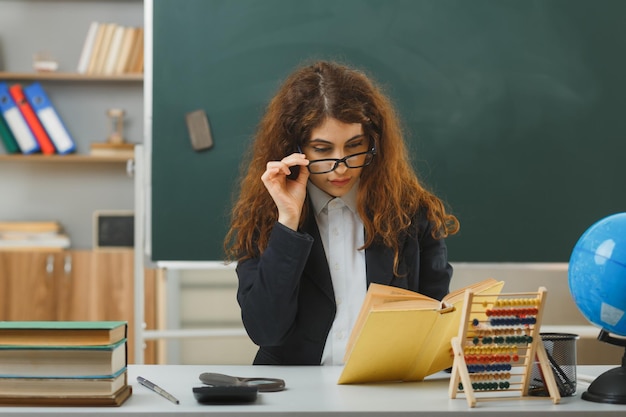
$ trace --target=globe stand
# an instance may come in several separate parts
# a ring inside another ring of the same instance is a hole
[[[603,373],[592,382],[586,392],[581,395],[582,400],[602,403],[619,404],[626,404],[626,349],[622,360],[622,365]],[[626,347],[626,339],[618,338],[610,336],[609,332],[602,329],[598,337],[598,340],[618,346]]]

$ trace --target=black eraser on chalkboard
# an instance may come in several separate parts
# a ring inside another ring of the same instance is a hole
[[[204,110],[197,110],[186,114],[186,122],[192,147],[196,151],[200,151],[210,149],[213,145],[213,141],[208,118]]]

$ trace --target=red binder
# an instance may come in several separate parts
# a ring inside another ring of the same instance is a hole
[[[24,117],[28,125],[40,146],[42,153],[47,154],[55,154],[55,148],[49,137],[34,111],[26,99],[21,84],[14,84],[9,89],[10,93]]]

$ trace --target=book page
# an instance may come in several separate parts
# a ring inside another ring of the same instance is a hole
[[[431,358],[430,362],[423,360],[423,365],[416,370],[416,377],[420,380],[427,376],[443,370],[452,366],[453,362],[453,357],[451,351],[451,339],[458,334],[463,308],[465,289],[463,289],[463,296],[454,303],[454,314],[441,314],[439,320],[433,327],[433,331],[429,340],[432,342],[429,346],[424,346],[423,349],[427,350],[428,354],[417,355],[419,356]],[[494,294],[494,297],[501,292],[504,282],[491,279],[489,279],[465,288],[481,288],[473,292],[481,294]],[[485,307],[478,307],[474,310],[484,310],[481,312],[476,312],[478,318],[484,314]]]
[[[410,290],[374,283],[369,286],[358,316],[347,343],[345,356],[344,357],[344,362],[349,354],[356,338],[364,324],[369,313],[374,307],[389,303],[400,301],[423,299],[434,300],[429,297]]]
[[[450,339],[456,335],[461,317],[461,309],[455,309],[454,311],[441,314],[440,313],[432,327],[428,338],[414,358],[414,363],[407,370],[409,375],[406,379],[414,381],[420,381],[432,373],[440,371],[452,366],[454,360],[450,343]],[[438,369],[433,372],[432,369]]]
[[[439,313],[434,310],[402,310],[400,311],[375,311],[371,312],[368,319],[359,335],[352,351],[349,355],[338,383],[342,384],[381,381],[404,381],[415,359],[415,355],[429,335]]]
[[[423,309],[432,310],[439,310],[443,307],[442,302],[428,298],[423,299],[402,300],[398,301],[394,300],[389,302],[384,303],[375,305],[372,307],[371,311],[397,310],[410,310],[414,309],[425,310]]]
[[[496,285],[501,282],[496,280],[493,278],[489,278],[475,283],[474,283],[451,292],[443,298],[443,301],[455,305],[459,302],[463,301],[465,291],[468,289],[472,289],[475,293],[479,293],[482,291],[492,287]]]

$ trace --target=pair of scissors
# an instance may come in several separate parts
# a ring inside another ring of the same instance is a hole
[[[277,378],[271,378],[255,377],[249,378],[232,376],[219,373],[206,372],[199,375],[200,381],[207,385],[214,386],[253,386],[257,387],[259,392],[275,392],[285,390],[285,381]]]

